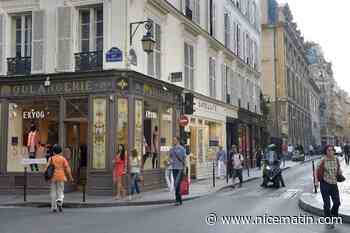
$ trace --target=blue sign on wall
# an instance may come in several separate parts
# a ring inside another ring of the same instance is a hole
[[[112,47],[106,54],[106,61],[109,62],[121,62],[123,59],[123,55],[122,51],[118,48],[116,47]]]

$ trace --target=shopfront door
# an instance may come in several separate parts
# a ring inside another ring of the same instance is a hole
[[[88,135],[88,99],[82,98],[77,99],[66,99],[66,116],[64,121],[65,139],[64,144],[65,142],[64,154],[69,161],[74,179],[75,180],[74,185],[76,188],[80,189],[83,184],[86,184],[87,174],[88,153],[87,149]]]

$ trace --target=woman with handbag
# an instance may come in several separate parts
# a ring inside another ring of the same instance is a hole
[[[329,218],[334,217],[339,217],[338,212],[340,204],[339,190],[338,187],[337,182],[341,182],[345,180],[344,176],[343,176],[338,158],[335,155],[335,151],[333,146],[329,145],[325,149],[325,155],[323,159],[322,159],[317,167],[316,178],[316,184],[320,183],[320,189],[324,205],[324,216]],[[334,223],[326,224],[328,229],[334,229]],[[332,209],[330,206],[330,198],[333,204]]]

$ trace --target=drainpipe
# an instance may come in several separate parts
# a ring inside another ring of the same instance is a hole
[[[274,89],[275,95],[275,124],[276,136],[279,137],[279,131],[278,114],[278,105],[277,100],[278,102],[277,91],[278,91],[277,86],[277,66],[276,64],[278,59],[277,58],[276,37],[277,35],[276,31],[278,28],[278,26],[276,25],[274,25],[274,31],[273,29],[274,36],[273,34],[274,52],[274,75],[275,91]]]

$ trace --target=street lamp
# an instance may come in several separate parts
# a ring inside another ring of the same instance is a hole
[[[151,53],[155,50],[154,49],[156,41],[153,38],[152,32],[153,26],[153,22],[152,20],[148,20],[146,21],[142,21],[131,23],[130,24],[130,47],[132,46],[132,42],[133,38],[137,31],[140,26],[144,24],[147,31],[146,33],[141,40],[143,49],[147,54]],[[133,27],[135,24],[136,26],[135,30],[133,30]]]

